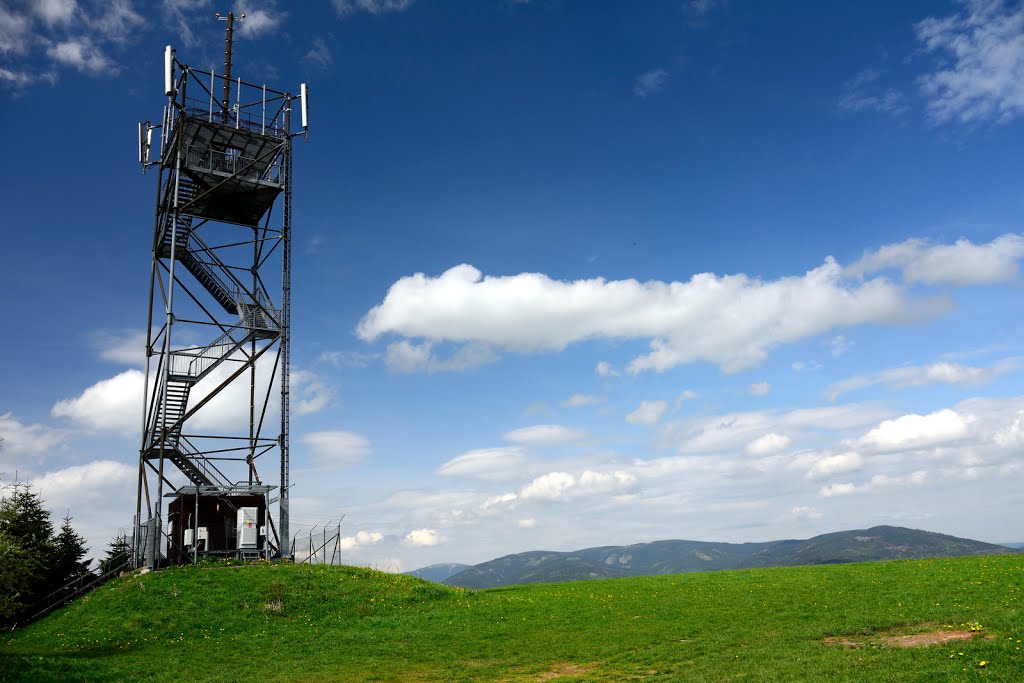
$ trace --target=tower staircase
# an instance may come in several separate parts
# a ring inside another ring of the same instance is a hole
[[[162,258],[172,258],[184,267],[217,303],[228,313],[239,316],[237,324],[222,329],[222,334],[204,347],[191,347],[172,351],[166,356],[168,364],[166,378],[161,378],[160,393],[155,418],[148,431],[150,438],[144,457],[148,459],[165,458],[174,464],[192,484],[226,486],[232,483],[212,462],[195,448],[181,433],[192,387],[206,377],[247,343],[259,339],[274,339],[280,332],[280,310],[271,306],[258,291],[254,294],[243,288],[227,267],[193,230],[193,215],[167,211],[167,228],[157,248],[157,255]],[[195,183],[181,175],[178,187],[179,206],[187,207],[197,193]]]

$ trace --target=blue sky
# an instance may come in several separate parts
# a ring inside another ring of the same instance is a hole
[[[1016,2],[762,3],[707,0],[632,3],[592,0],[336,0],[313,3],[247,2],[236,45],[235,73],[285,90],[311,84],[310,140],[295,149],[293,355],[300,408],[292,414],[293,525],[297,530],[344,516],[345,560],[403,571],[439,561],[479,562],[512,552],[683,538],[747,542],[889,523],[996,541],[1019,541],[1024,404],[1019,260],[1024,256],[1019,148],[1024,138],[1024,8]],[[59,515],[69,509],[97,549],[133,514],[143,348],[155,181],[135,164],[135,124],[160,116],[163,45],[173,44],[181,61],[205,69],[222,61],[223,35],[213,2],[7,2],[0,10],[0,82],[6,151],[0,267],[3,381],[0,385],[0,472],[36,482]]]

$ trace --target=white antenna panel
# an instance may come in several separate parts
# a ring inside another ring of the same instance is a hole
[[[165,48],[165,57],[164,62],[165,70],[165,94],[170,96],[175,94],[173,72],[174,50],[169,44]]]
[[[301,118],[301,122],[303,129],[308,128],[308,92],[306,83],[302,83],[300,86],[300,98]]]

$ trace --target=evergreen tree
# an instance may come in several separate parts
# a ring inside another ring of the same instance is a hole
[[[31,573],[25,574],[27,582],[18,592],[20,602],[27,605],[48,594],[52,579],[48,569],[52,564],[54,550],[53,527],[49,513],[44,507],[40,496],[26,484],[15,483],[7,486],[9,494],[0,501],[0,533],[8,538],[13,545],[8,548],[16,548],[29,562],[18,571]]]
[[[130,546],[126,538],[123,534],[119,534],[109,543],[106,556],[100,563],[101,573],[105,574],[118,568],[128,561],[130,554]]]
[[[0,624],[7,625],[31,602],[27,598],[31,591],[33,581],[40,575],[42,567],[37,559],[23,550],[17,540],[0,529]]]
[[[53,541],[54,549],[50,570],[52,579],[51,581],[52,591],[88,574],[91,560],[84,559],[89,549],[85,545],[85,539],[71,527],[71,516],[66,516],[62,521],[60,532]]]
[[[15,483],[7,486],[9,493],[0,502],[0,530],[17,540],[25,552],[47,555],[53,550],[53,526],[49,512],[43,506],[43,502],[38,493],[33,491],[29,484]]]

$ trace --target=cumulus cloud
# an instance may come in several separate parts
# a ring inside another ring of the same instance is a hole
[[[625,417],[625,422],[636,425],[652,425],[657,423],[667,410],[668,406],[667,401],[642,401],[639,406]]]
[[[506,477],[515,472],[521,465],[524,459],[524,453],[522,448],[514,446],[506,447],[479,449],[466,452],[444,463],[435,473],[445,476],[457,476],[484,479],[498,479]]]
[[[619,376],[620,373],[609,363],[605,361],[601,361],[596,364],[595,372],[598,376],[605,377],[614,377]]]
[[[841,395],[848,392],[882,384],[895,388],[919,387],[937,384],[945,384],[969,386],[978,386],[992,380],[1001,375],[1021,368],[1023,361],[1019,358],[1007,358],[988,368],[975,367],[949,362],[939,362],[927,365],[887,369],[874,374],[855,376],[830,385],[827,390],[828,398],[834,401]]]
[[[819,479],[862,469],[864,462],[862,456],[856,452],[847,452],[824,456],[815,462],[806,475],[808,479]]]
[[[384,538],[383,534],[376,532],[358,531],[355,535],[341,538],[339,542],[339,546],[342,551],[351,550],[376,544]]]
[[[90,429],[115,431],[125,434],[136,434],[140,432],[143,409],[142,403],[145,380],[144,373],[138,370],[128,370],[113,377],[99,382],[89,387],[78,397],[58,401],[51,409],[52,416],[68,418],[80,425]]]
[[[423,528],[410,531],[404,538],[403,541],[406,545],[416,547],[428,547],[437,545],[442,541],[436,530],[428,528]]]
[[[540,447],[561,445],[581,440],[585,435],[584,430],[558,425],[535,425],[518,429],[505,433],[503,438],[508,441],[525,445]]]
[[[71,20],[78,8],[76,0],[36,0],[33,8],[35,13],[49,26],[67,24]]]
[[[97,74],[112,67],[113,63],[105,54],[86,37],[65,40],[54,44],[47,48],[47,55],[55,61],[61,64],[72,67],[80,71],[91,74]]]
[[[791,443],[790,437],[775,433],[768,433],[755,439],[747,444],[746,448],[746,452],[751,455],[758,456],[773,455],[787,449]]]
[[[356,331],[368,343],[386,334],[460,343],[475,342],[516,352],[556,351],[589,339],[650,339],[651,352],[630,362],[629,372],[661,371],[700,359],[716,363],[729,373],[761,364],[771,347],[826,332],[836,327],[868,323],[895,323],[916,320],[923,311],[906,298],[904,290],[883,278],[852,284],[843,281],[842,268],[830,257],[823,265],[800,276],[764,281],[744,275],[697,274],[686,282],[579,280],[570,282],[553,280],[539,273],[486,277],[470,264],[453,267],[436,278],[420,274],[402,278],[391,286],[382,303],[365,314]]]
[[[576,478],[571,474],[564,472],[553,472],[539,476],[522,489],[521,496],[526,499],[556,500],[564,496],[568,490],[576,485]]]
[[[277,10],[275,2],[269,2],[265,8],[252,8],[253,3],[238,1],[235,5],[234,12],[237,19],[244,11],[245,19],[237,22],[235,26],[240,35],[246,38],[258,38],[266,35],[278,28],[287,16],[287,13]]]
[[[566,500],[583,496],[624,491],[634,486],[637,481],[636,476],[626,471],[600,472],[585,470],[578,477],[566,472],[552,472],[539,476],[526,485],[519,494],[519,498],[555,501]]]
[[[369,440],[361,435],[351,432],[339,430],[326,430],[307,433],[300,438],[300,442],[309,447],[315,456],[324,464],[341,465],[353,464],[360,461],[370,454],[372,450]]]
[[[862,258],[847,268],[846,272],[849,276],[860,277],[890,269],[899,269],[907,283],[921,283],[929,285],[945,284],[958,286],[988,284],[1015,280],[1018,275],[1018,262],[1024,255],[1024,236],[1008,232],[986,244],[975,244],[966,239],[959,239],[953,245],[935,244],[925,239],[915,238],[899,243],[884,246],[874,251],[866,251]]]
[[[917,37],[926,51],[943,57],[938,69],[920,78],[921,91],[927,99],[928,115],[934,123],[939,124],[955,121],[968,124],[983,121],[1008,122],[1024,113],[1024,81],[1020,78],[1024,70],[1024,6],[1014,2],[1008,7],[1003,0],[969,0],[963,3],[963,11],[943,18],[929,17],[915,25]]]
[[[925,447],[950,442],[965,437],[968,433],[969,426],[975,419],[969,415],[962,415],[950,409],[943,409],[926,415],[910,414],[882,422],[862,437],[859,442],[863,446],[884,452],[891,452]]]
[[[634,95],[638,97],[643,98],[659,93],[663,90],[669,79],[669,73],[665,69],[657,68],[639,75],[635,80],[633,90]]]
[[[110,497],[113,491],[128,491],[138,475],[138,466],[110,460],[98,460],[87,464],[72,466],[47,473],[31,482],[37,488],[48,506],[76,509],[80,506],[103,501]]]

